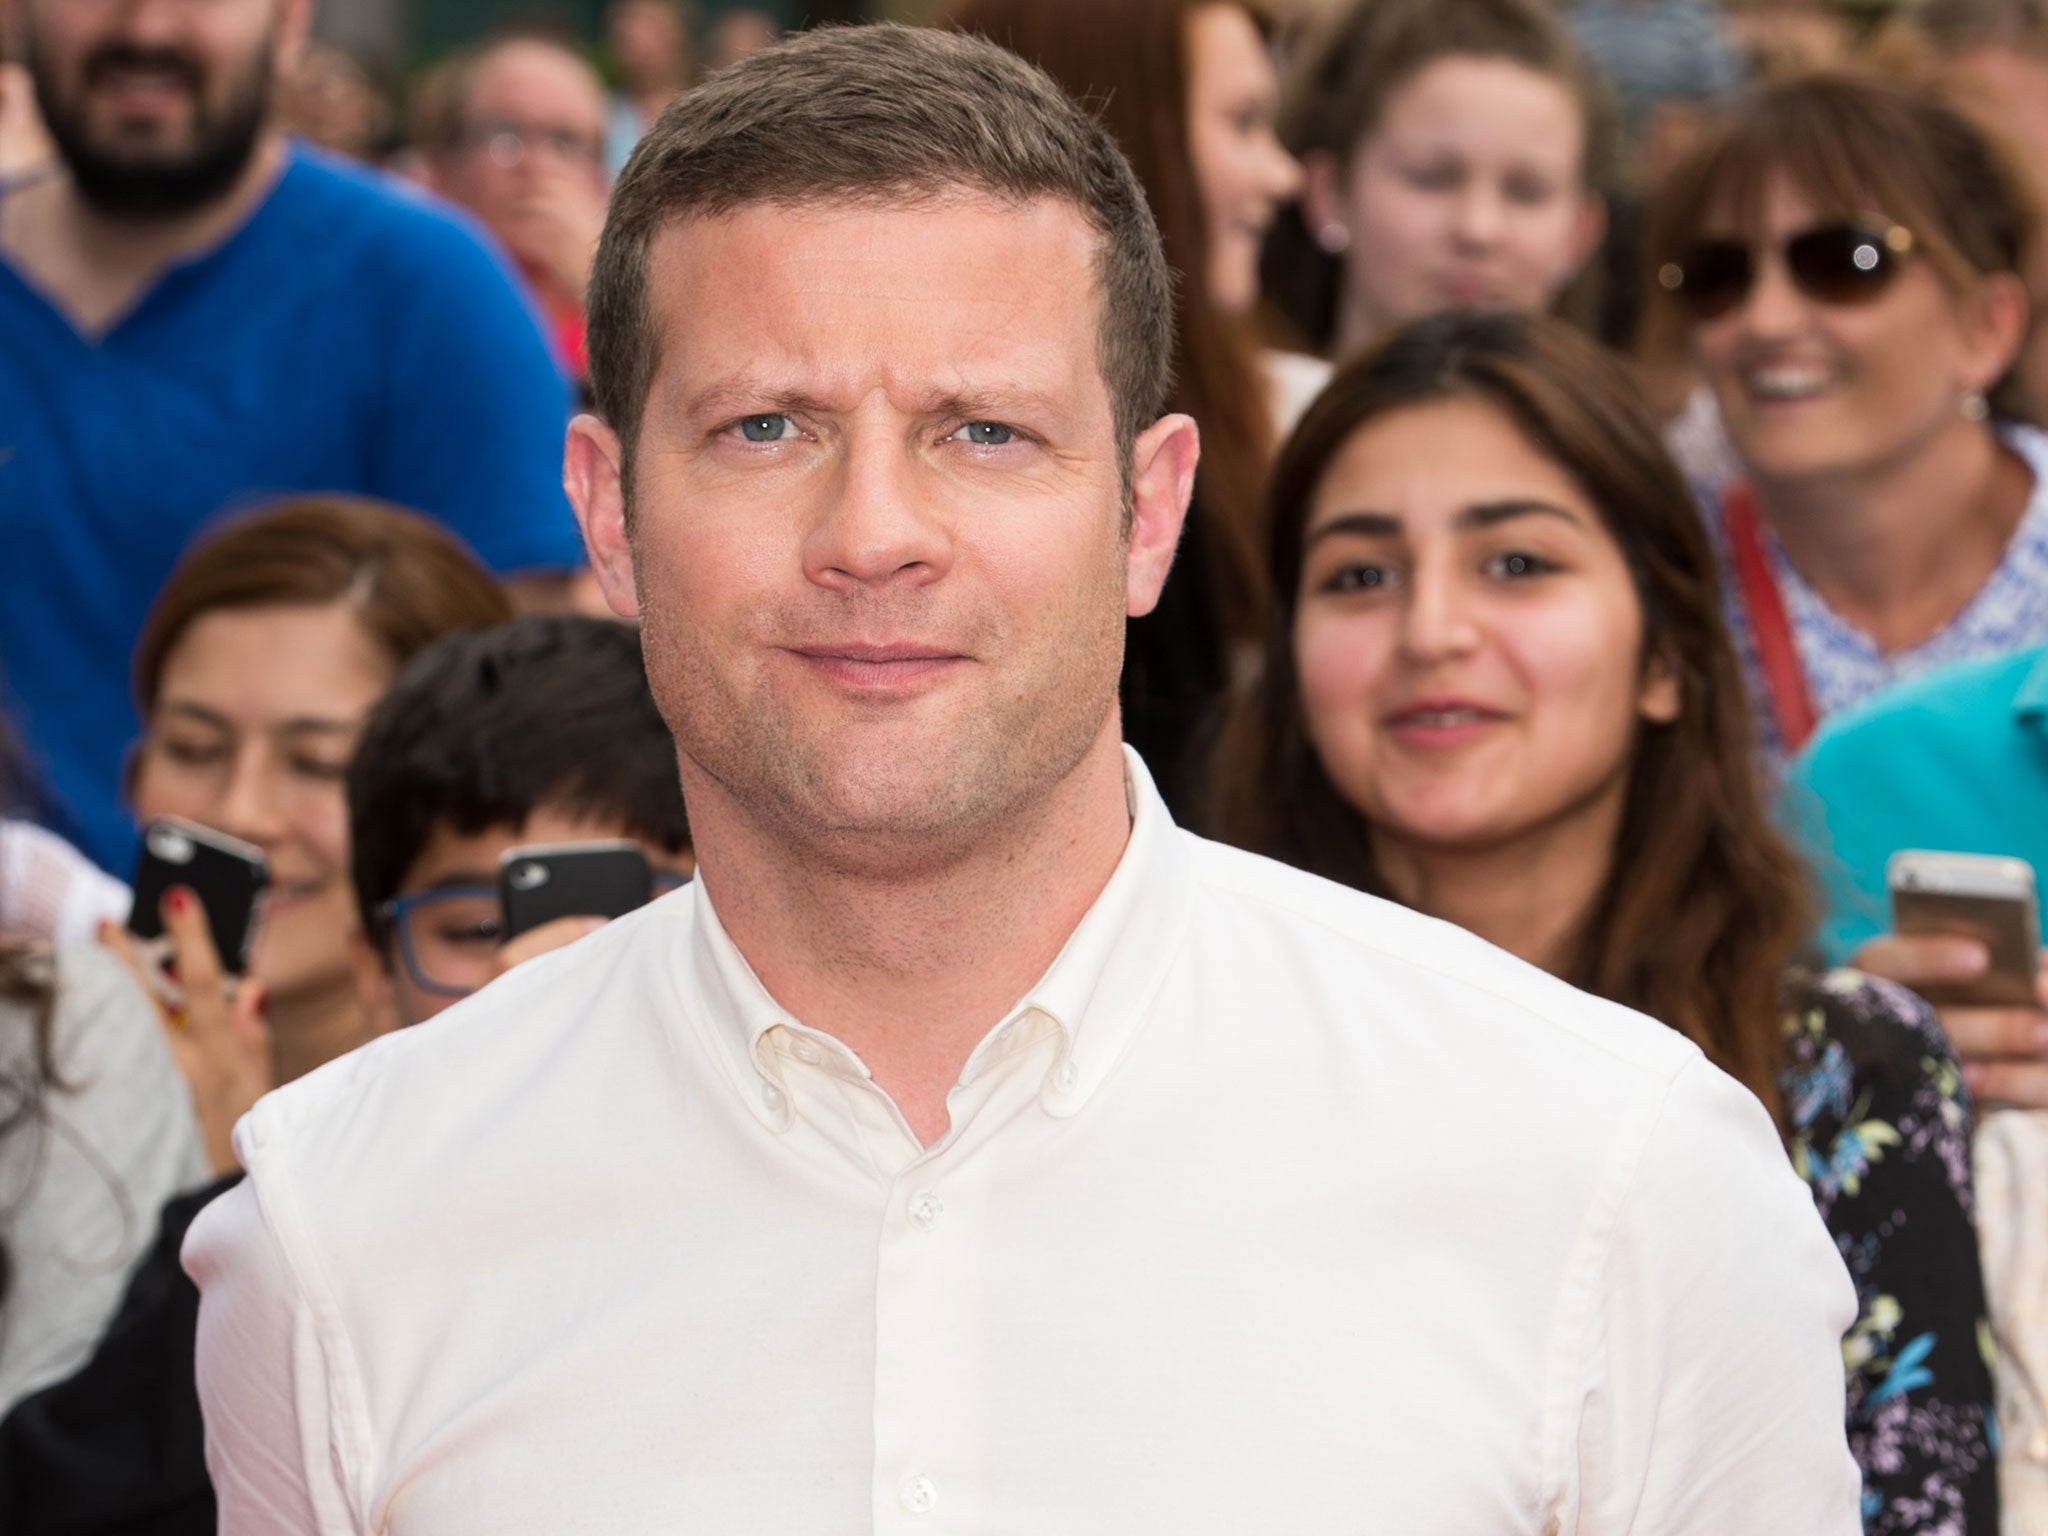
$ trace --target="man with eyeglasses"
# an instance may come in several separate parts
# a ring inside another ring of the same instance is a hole
[[[604,163],[608,108],[602,84],[591,66],[572,48],[541,32],[504,34],[450,66],[424,162],[430,186],[474,214],[512,257],[548,321],[559,357],[579,380],[585,376],[583,298],[603,221],[609,181]]]
[[[58,156],[49,166],[13,179],[0,197],[0,535],[10,555],[0,574],[0,655],[8,658],[7,711],[22,730],[52,821],[116,873],[132,867],[135,831],[121,791],[122,753],[137,731],[127,669],[142,615],[192,534],[220,512],[302,489],[361,493],[417,508],[446,522],[495,570],[520,577],[534,600],[559,599],[583,551],[561,487],[558,452],[570,393],[512,273],[462,221],[355,165],[286,139],[276,117],[277,84],[303,50],[312,0],[9,1],[6,8]]]

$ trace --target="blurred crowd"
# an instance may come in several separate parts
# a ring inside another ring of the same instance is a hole
[[[1106,123],[1141,180],[1176,278],[1172,406],[1201,427],[1194,506],[1160,605],[1128,623],[1122,725],[1182,825],[1457,924],[1547,971],[1680,1030],[1769,1109],[1858,1290],[1843,1370],[1868,1533],[2048,1531],[2048,967],[2034,878],[2048,863],[2048,15],[2038,0],[1292,0],[957,0],[933,24],[981,34],[1037,63]],[[562,489],[563,427],[593,400],[585,302],[613,187],[649,124],[692,83],[777,42],[773,20],[738,8],[707,27],[675,0],[615,0],[600,38],[533,24],[495,32],[393,79],[311,35],[311,0],[12,0],[0,72],[0,654],[9,804],[0,853],[0,1527],[14,1533],[214,1529],[190,1360],[198,1299],[176,1256],[194,1213],[239,1176],[229,1129],[257,1097],[597,927],[572,914],[506,939],[498,866],[510,849],[620,839],[642,850],[656,891],[690,875],[689,823],[634,631],[604,605]],[[260,850],[268,883],[244,960],[184,889],[134,921],[139,829],[170,817]],[[1947,869],[1932,855],[1966,855],[1955,921],[1911,922],[1901,869]]]

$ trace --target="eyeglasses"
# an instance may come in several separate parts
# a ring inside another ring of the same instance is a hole
[[[494,163],[508,169],[518,166],[537,148],[544,147],[560,160],[579,165],[600,163],[603,148],[601,139],[571,130],[530,127],[512,122],[485,122],[470,129],[462,136],[465,146],[472,149],[482,149]]]
[[[1779,250],[1796,290],[1812,301],[1833,305],[1854,305],[1870,302],[1888,286],[1915,245],[1914,236],[1904,227],[1879,221],[1853,220],[1818,225],[1788,237]],[[1759,264],[1755,247],[1734,240],[1711,240],[1694,245],[1678,262],[1664,264],[1658,275],[1661,286],[1679,299],[1695,320],[1709,321],[1735,310],[1747,299],[1757,280]]]
[[[377,908],[376,915],[394,939],[399,958],[410,980],[427,993],[450,998],[466,997],[491,979],[497,953],[505,939],[503,912],[497,887],[490,885],[466,885],[433,888],[391,898]],[[687,876],[657,871],[653,884],[654,895],[661,896],[687,883]]]

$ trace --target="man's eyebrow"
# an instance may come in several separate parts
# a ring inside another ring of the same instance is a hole
[[[1584,523],[1581,515],[1563,506],[1534,498],[1512,498],[1469,505],[1457,515],[1453,526],[1461,530],[1483,529],[1524,516],[1544,516],[1558,518],[1576,526]],[[1403,530],[1403,520],[1396,514],[1368,511],[1343,513],[1317,526],[1307,535],[1306,546],[1311,547],[1326,537],[1345,535],[1370,538],[1397,538]]]
[[[709,385],[684,401],[684,420],[716,422],[751,414],[788,413],[828,415],[844,409],[844,402],[825,399],[802,389],[737,378]],[[916,414],[929,417],[957,417],[972,420],[1020,415],[1038,417],[1065,414],[1071,407],[1057,392],[1021,385],[990,384],[931,390],[911,400]]]

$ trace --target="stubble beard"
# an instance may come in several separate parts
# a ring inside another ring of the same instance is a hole
[[[852,716],[806,718],[744,658],[759,643],[739,638],[722,654],[675,622],[674,603],[643,581],[642,643],[651,687],[683,757],[718,785],[750,822],[819,867],[856,875],[902,878],[933,872],[1020,834],[1089,752],[1115,706],[1123,638],[1120,579],[1114,620],[1069,633],[1028,662],[1011,661],[991,678],[967,677],[946,686],[963,690],[962,705],[943,720],[925,700],[877,707],[907,716],[900,731]]]

